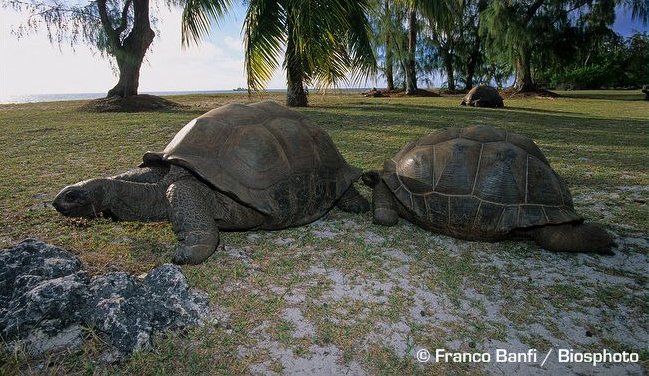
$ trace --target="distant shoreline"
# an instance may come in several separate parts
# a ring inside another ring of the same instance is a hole
[[[64,101],[83,100],[87,100],[106,97],[106,93],[70,93],[68,94],[34,94],[16,95],[0,96],[0,104],[15,104],[26,103],[49,102]],[[193,95],[191,94],[247,94],[247,90],[239,90],[240,88],[227,90],[209,90],[187,91],[163,91],[141,92],[141,94],[148,94],[160,96]],[[339,91],[362,91],[367,88],[340,88],[332,90]],[[285,92],[287,89],[267,89],[268,92]]]
[[[79,93],[57,94],[29,94],[0,97],[0,104],[11,104],[28,103],[47,102],[62,101],[83,100],[87,100],[106,97],[106,92],[102,93]],[[160,96],[189,95],[187,94],[241,94],[246,92],[231,90],[208,90],[206,91],[165,91],[141,92],[141,94],[148,94]],[[271,89],[267,91],[283,91],[286,89]]]

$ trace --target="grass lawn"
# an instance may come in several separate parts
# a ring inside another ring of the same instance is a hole
[[[202,265],[182,267],[192,286],[207,291],[218,323],[158,337],[152,351],[139,353],[123,364],[109,364],[99,361],[106,346],[90,332],[82,350],[35,360],[18,351],[0,355],[0,374],[26,373],[215,374],[318,372],[360,374],[510,373],[621,372],[649,372],[649,209],[649,105],[638,91],[573,91],[557,99],[530,98],[505,100],[506,108],[497,110],[459,107],[460,97],[420,98],[364,98],[358,94],[310,95],[311,107],[299,110],[328,131],[346,159],[362,169],[380,168],[384,159],[393,156],[406,142],[442,127],[490,124],[534,138],[556,171],[568,181],[577,211],[589,221],[602,223],[615,236],[618,244],[615,257],[551,253],[525,242],[480,243],[463,241],[426,232],[401,220],[394,228],[373,226],[370,213],[355,215],[335,210],[309,226],[272,232],[224,233],[217,253]],[[72,220],[59,215],[48,203],[63,186],[93,177],[112,175],[136,166],[145,150],[161,150],[181,127],[196,116],[225,103],[274,99],[284,102],[281,92],[249,99],[245,94],[179,96],[169,98],[190,106],[186,109],[168,113],[98,114],[78,112],[81,102],[57,102],[0,106],[0,246],[4,249],[31,235],[77,253],[92,274],[124,270],[139,274],[170,260],[175,240],[170,224]],[[551,347],[590,351],[639,351],[641,363],[599,366],[560,363],[552,356],[542,369],[533,364],[418,363],[412,354],[422,348],[495,353],[497,348],[523,352],[536,347],[540,362]],[[369,198],[370,191],[361,186],[361,192]]]

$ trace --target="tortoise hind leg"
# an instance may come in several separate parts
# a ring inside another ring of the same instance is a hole
[[[547,225],[533,230],[529,233],[538,245],[545,249],[553,251],[572,252],[592,252],[610,255],[614,254],[612,250],[614,243],[611,237],[602,227],[592,224],[564,224],[560,225]]]
[[[362,196],[352,184],[348,189],[341,197],[336,204],[338,208],[344,211],[355,213],[361,213],[366,212],[370,210],[370,205],[368,201]]]
[[[211,211],[214,205],[213,199],[214,193],[206,185],[191,177],[176,181],[169,186],[166,194],[170,204],[170,219],[179,243],[174,254],[172,261],[177,264],[199,264],[213,254],[219,242],[219,231]]]
[[[397,224],[399,217],[395,200],[391,191],[383,181],[379,181],[373,188],[374,223],[379,225],[390,226]]]

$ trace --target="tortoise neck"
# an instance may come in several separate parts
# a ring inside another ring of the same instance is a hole
[[[106,193],[102,201],[102,211],[114,217],[119,220],[128,221],[163,221],[168,219],[169,205],[165,195],[167,186],[161,183],[140,183],[111,179],[105,179],[105,184],[107,188]]]

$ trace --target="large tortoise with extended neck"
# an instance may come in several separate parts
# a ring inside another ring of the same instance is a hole
[[[140,168],[109,178],[87,180],[65,188],[58,194],[53,203],[54,207],[65,216],[96,217],[102,213],[118,220],[160,221],[169,219],[180,243],[173,257],[173,262],[196,264],[202,262],[214,252],[219,241],[219,230],[278,229],[306,224],[322,216],[335,205],[343,210],[358,212],[369,210],[369,203],[358,193],[352,183],[360,177],[360,170],[347,164],[326,132],[313,124],[304,116],[270,101],[247,105],[229,104],[213,110],[193,120],[179,131],[163,152],[145,154]]]
[[[574,209],[570,193],[564,181],[550,166],[546,158],[530,138],[488,126],[476,126],[465,128],[447,128],[430,134],[408,144],[392,159],[386,161],[382,172],[369,172],[362,179],[373,188],[374,222],[383,225],[394,225],[402,217],[426,229],[464,239],[494,241],[509,238],[531,238],[545,249],[559,251],[610,253],[613,243],[609,234],[599,226],[584,223]]]

